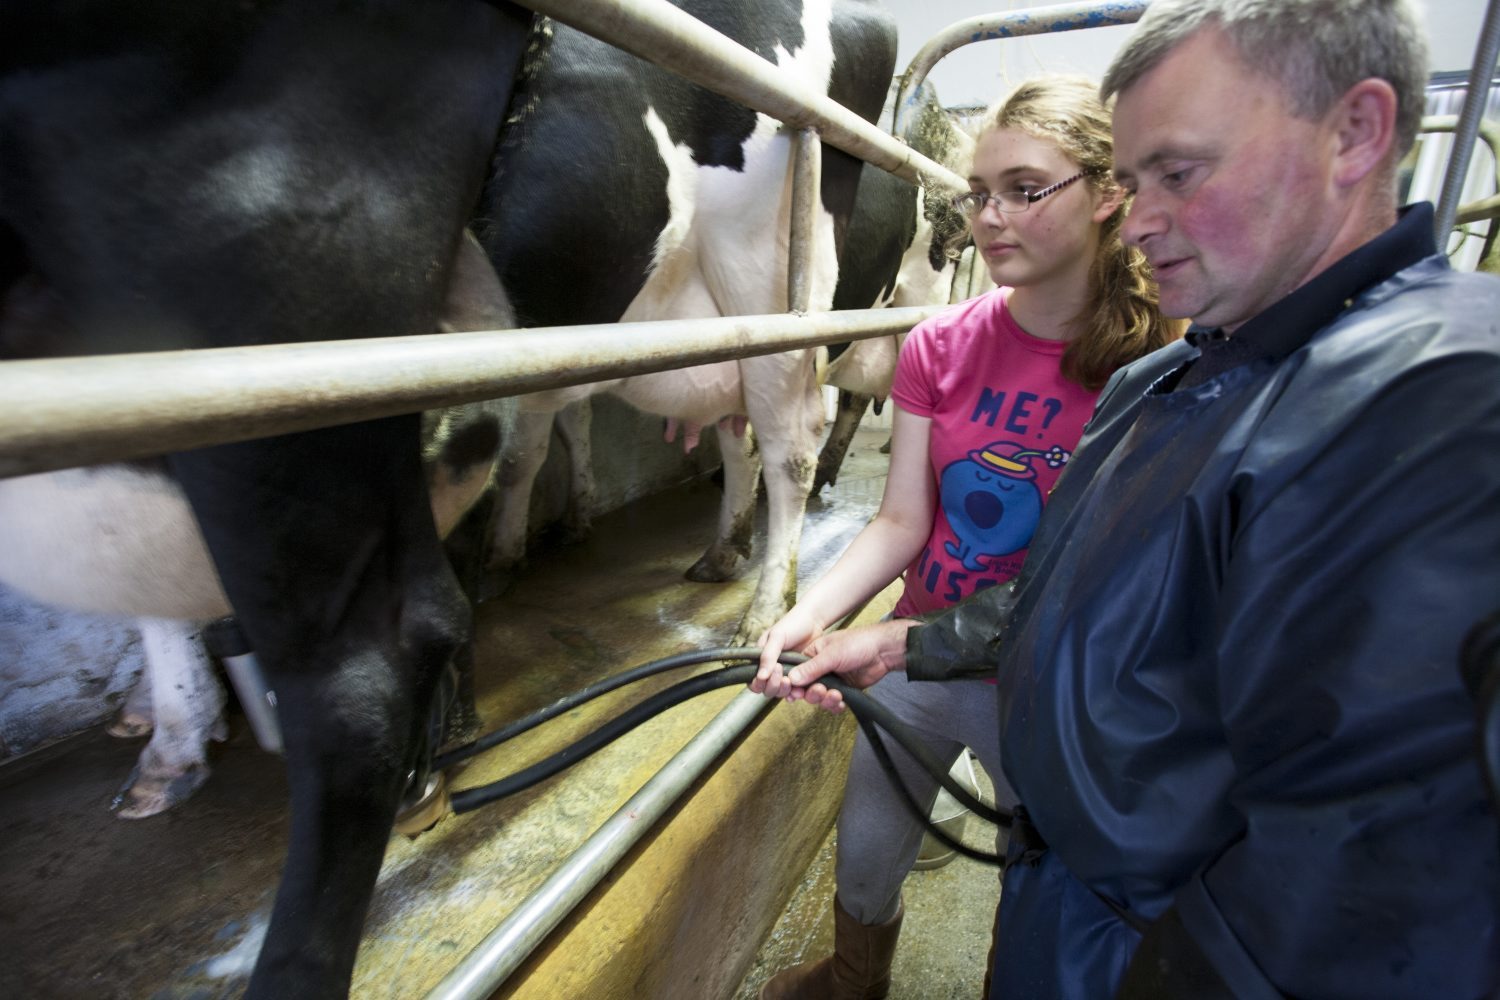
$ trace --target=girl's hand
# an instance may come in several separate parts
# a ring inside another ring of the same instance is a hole
[[[806,612],[795,606],[758,639],[757,643],[762,649],[759,667],[749,686],[751,690],[771,698],[785,699],[791,692],[792,686],[785,678],[782,667],[777,658],[786,650],[800,651],[821,634],[821,628]]]

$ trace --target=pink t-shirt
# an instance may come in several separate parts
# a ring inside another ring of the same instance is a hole
[[[1018,327],[1006,305],[1011,290],[1003,287],[950,309],[918,325],[902,344],[891,396],[907,412],[931,419],[929,447],[932,473],[938,488],[938,504],[928,544],[904,573],[905,590],[894,611],[899,617],[947,607],[979,589],[1009,580],[1020,570],[1044,502],[1080,438],[1098,395],[1063,377],[1059,367],[1066,343],[1035,338]]]

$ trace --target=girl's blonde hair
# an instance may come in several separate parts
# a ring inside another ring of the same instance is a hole
[[[1085,329],[1067,345],[1060,368],[1066,377],[1091,390],[1099,390],[1117,368],[1169,343],[1181,334],[1183,323],[1169,322],[1160,314],[1157,289],[1143,254],[1121,242],[1120,228],[1128,207],[1128,198],[1102,223],[1099,245],[1089,273],[1089,299],[1077,318]],[[984,114],[979,137],[993,130],[1014,129],[1053,143],[1080,166],[1091,189],[1107,197],[1119,192],[1112,170],[1111,107],[1099,98],[1097,85],[1083,77],[1053,75],[1028,80]]]

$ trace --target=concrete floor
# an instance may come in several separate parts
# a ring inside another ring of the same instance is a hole
[[[198,1000],[239,995],[265,919],[284,850],[285,780],[280,761],[255,747],[242,717],[235,715],[229,740],[212,751],[213,776],[191,801],[168,815],[134,823],[114,819],[107,807],[140,747],[94,730],[0,767],[0,936],[0,993],[2,997]],[[754,565],[740,581],[718,586],[687,584],[680,575],[712,536],[718,491],[701,481],[602,518],[589,542],[539,552],[507,593],[480,607],[476,656],[481,713],[493,723],[518,716],[604,675],[680,649],[724,644],[753,588]],[[732,694],[723,697],[693,713],[675,709],[553,782],[476,813],[447,820],[416,841],[391,839],[355,974],[354,997],[421,997]],[[897,997],[977,996],[997,887],[993,871],[958,861],[908,880],[908,920],[897,962]],[[826,917],[832,858],[825,847],[752,967],[756,941],[736,942],[747,957],[732,967],[751,970],[737,994],[733,981],[691,990],[636,971],[633,986],[581,988],[546,984],[547,964],[569,964],[568,951],[550,944],[498,996],[750,996],[787,950],[811,954]],[[804,583],[823,571],[878,505],[886,461],[877,451],[886,433],[867,430],[857,440],[839,484],[811,502],[800,562]],[[584,709],[516,742],[506,754],[474,763],[458,784],[491,780],[549,752],[646,693],[638,690]],[[800,705],[770,712],[768,739],[787,740],[788,726],[837,728],[838,720],[799,718]],[[575,937],[612,912],[599,900],[568,929]],[[647,873],[643,885],[691,881],[691,873]],[[668,842],[691,810],[685,806],[654,839]],[[694,792],[708,814],[720,810],[707,788]],[[665,947],[647,960],[672,964],[676,949]],[[602,936],[584,949],[625,950]],[[632,925],[614,929],[625,941],[646,934]],[[755,895],[753,886],[726,886],[729,894]],[[838,792],[831,784],[822,795],[831,809]],[[755,925],[773,926],[768,909]],[[734,758],[755,752],[747,741]]]
[[[911,872],[902,889],[906,912],[892,969],[892,982],[888,1000],[981,1000],[992,924],[1001,891],[996,868],[956,855],[938,867]],[[756,1000],[764,983],[783,968],[831,953],[833,941],[834,854],[838,831],[830,833],[754,962],[733,1000]],[[966,819],[962,841],[980,850],[993,851],[993,829],[971,815]],[[992,785],[976,763],[975,770],[984,802],[993,802]],[[945,852],[924,843],[923,857],[931,847],[935,858]]]

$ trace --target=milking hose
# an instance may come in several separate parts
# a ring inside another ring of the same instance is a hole
[[[454,813],[466,812],[536,785],[585,758],[646,721],[683,702],[720,688],[748,684],[758,668],[754,662],[742,666],[726,667],[696,675],[651,696],[555,754],[496,782],[452,792],[451,801]],[[954,779],[945,764],[883,705],[861,691],[830,675],[819,679],[828,688],[839,691],[872,745],[878,761],[901,793],[906,805],[936,839],[965,856],[992,864],[1001,862],[996,855],[966,846],[932,823],[897,771],[876,727],[885,728],[958,802],[986,821],[1008,828],[1012,817],[1007,811],[987,806]],[[686,652],[646,663],[587,687],[536,712],[439,757],[434,762],[435,768],[461,761],[609,691],[670,669],[702,663],[740,660],[759,661],[762,650],[752,647],[724,647]],[[777,661],[789,666],[805,662],[808,657],[786,651]]]

